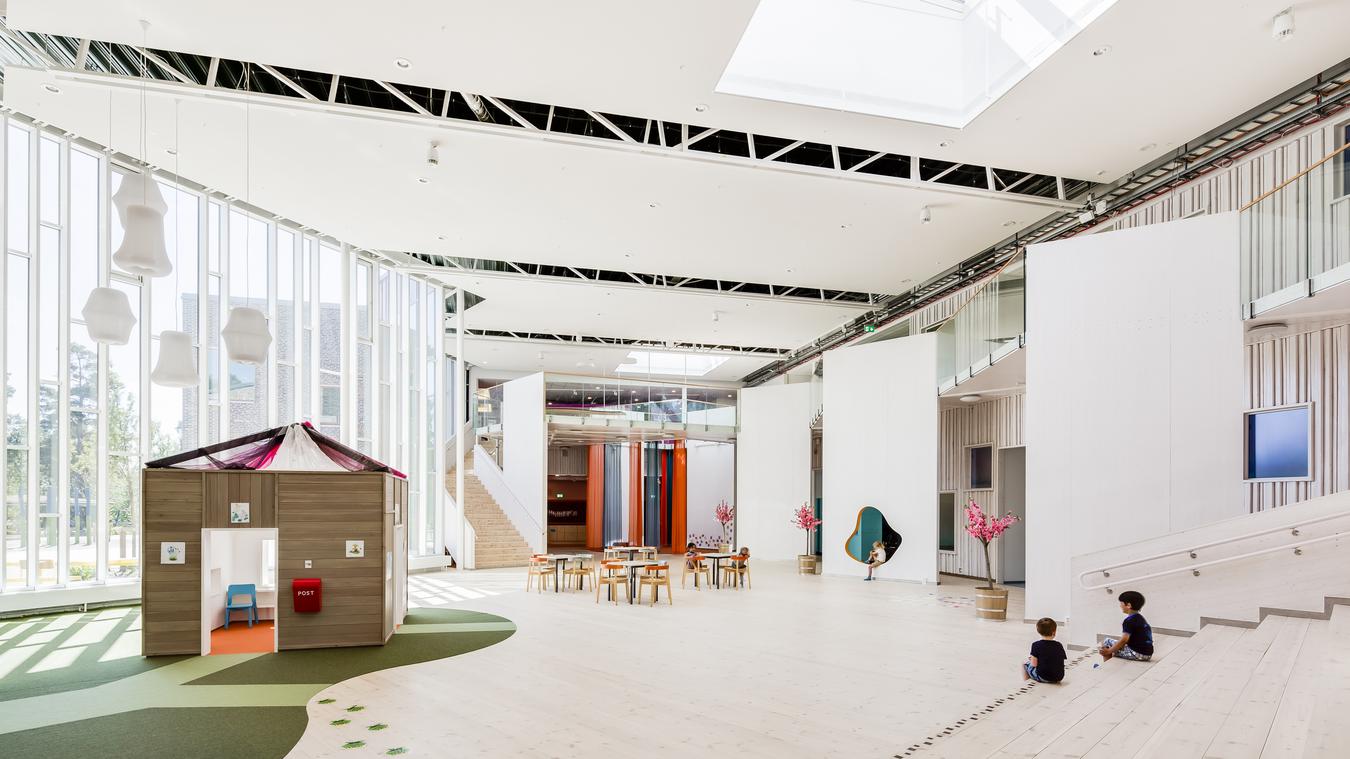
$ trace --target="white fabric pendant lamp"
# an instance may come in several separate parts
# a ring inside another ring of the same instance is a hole
[[[198,382],[196,364],[193,353],[191,336],[185,332],[164,329],[160,334],[159,356],[155,367],[151,374],[151,380],[156,384],[168,387],[189,387],[196,386]]]
[[[105,287],[93,288],[81,313],[85,321],[91,339],[99,343],[118,346],[127,344],[136,319],[131,309],[127,295],[121,290]]]
[[[124,240],[112,257],[118,267],[131,274],[150,278],[166,276],[174,270],[167,253],[164,231],[164,218],[168,210],[156,181],[147,173],[126,178],[113,199],[124,229]]]
[[[236,307],[231,309],[226,323],[221,333],[231,360],[259,364],[266,361],[268,350],[272,341],[266,317],[260,310],[249,307]]]

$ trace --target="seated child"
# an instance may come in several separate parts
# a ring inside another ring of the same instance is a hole
[[[739,551],[739,553],[733,556],[732,560],[739,563],[745,562],[750,556],[750,550],[747,546],[742,546]]]
[[[875,541],[869,555],[867,562],[867,575],[864,581],[869,581],[873,580],[873,570],[886,562],[886,553],[884,545],[881,541]]]
[[[1135,661],[1149,661],[1154,652],[1153,639],[1151,627],[1139,612],[1145,602],[1144,596],[1136,591],[1125,591],[1118,596],[1121,612],[1127,615],[1122,623],[1122,635],[1118,640],[1109,638],[1104,640],[1099,650],[1104,661],[1115,657]]]
[[[691,541],[687,545],[687,549],[684,555],[685,559],[685,565],[686,569],[691,570],[695,569],[697,565],[702,561],[701,554],[697,549],[695,543]]]
[[[1062,645],[1054,639],[1057,629],[1057,623],[1052,618],[1042,618],[1036,622],[1036,629],[1041,638],[1032,644],[1029,657],[1023,664],[1022,680],[1030,679],[1042,683],[1060,683],[1064,676],[1064,665],[1067,655]]]

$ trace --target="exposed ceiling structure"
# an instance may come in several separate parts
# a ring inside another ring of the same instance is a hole
[[[578,4],[512,1],[446,4],[423,0],[394,4],[373,17],[364,3],[305,1],[199,6],[160,0],[10,0],[7,23],[12,28],[70,37],[66,44],[89,53],[83,39],[142,46],[172,65],[171,52],[203,56],[222,81],[247,69],[270,84],[250,95],[164,73],[142,91],[143,80],[47,65],[6,70],[4,102],[17,110],[154,164],[176,166],[181,175],[369,250],[522,262],[578,269],[652,273],[682,280],[746,282],[867,294],[904,292],[1067,206],[1085,182],[1113,180],[1344,57],[1339,30],[1350,21],[1350,4],[1299,4],[1297,42],[1283,46],[1270,37],[1269,21],[1285,2],[1117,2],[962,130],[716,93],[715,88],[756,8],[755,0],[694,0],[653,26],[646,6],[615,0]],[[700,292],[596,282],[564,282],[446,270],[440,277],[486,298],[469,311],[468,359],[574,372],[591,345],[559,347],[556,361],[519,333],[554,333],[762,349],[796,348],[864,313],[866,304]],[[336,76],[364,78],[368,97],[401,103],[406,113],[327,101],[323,87]],[[737,380],[771,360],[737,355],[717,369],[720,378]],[[440,117],[445,111],[471,109],[475,101],[497,124]],[[596,362],[618,366],[628,353],[620,346]],[[585,128],[550,132],[555,114]],[[432,142],[438,144],[439,166],[426,163]]]

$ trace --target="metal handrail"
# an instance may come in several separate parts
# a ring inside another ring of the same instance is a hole
[[[1097,590],[1123,584],[1130,584],[1182,572],[1192,572],[1195,576],[1199,576],[1199,570],[1206,567],[1292,549],[1295,555],[1300,555],[1304,547],[1326,541],[1350,536],[1350,531],[1342,531],[1333,534],[1300,542],[1292,546],[1288,545],[1276,546],[1235,556],[1212,560],[1198,564],[1174,568],[1132,578],[1121,583],[1113,583],[1109,582],[1093,586],[1083,586],[1085,590]],[[1080,585],[1084,575],[1089,574],[1085,572],[1080,577]]]
[[[1265,529],[1186,548],[1173,550],[1090,570],[1086,570],[1079,575],[1080,586],[1090,590],[1121,584],[1117,582],[1093,586],[1088,586],[1085,581],[1088,575],[1100,573],[1105,577],[1110,578],[1109,572],[1117,569],[1176,556],[1187,555],[1193,559],[1198,558],[1197,554],[1201,551],[1246,540],[1291,530],[1291,536],[1297,537],[1299,529],[1337,519],[1350,517],[1350,512],[1339,512],[1298,522]],[[1262,553],[1258,552],[1253,554],[1246,554],[1173,569],[1132,579],[1126,582],[1131,582],[1180,571],[1186,571]],[[1281,546],[1277,549],[1287,549],[1289,546]],[[1346,533],[1336,533],[1332,538]]]
[[[1350,148],[1350,141],[1349,142],[1316,162],[1294,176],[1286,180],[1274,188],[1262,194],[1240,208],[1238,212],[1244,212],[1293,183],[1304,177],[1327,161]]]

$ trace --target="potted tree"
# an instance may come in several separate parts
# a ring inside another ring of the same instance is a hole
[[[976,607],[978,619],[1006,620],[1008,592],[1006,588],[996,588],[993,579],[992,565],[990,559],[990,544],[1004,533],[1018,518],[1010,513],[998,518],[983,511],[978,503],[971,499],[966,506],[967,523],[966,528],[967,533],[981,542],[984,552],[986,575],[986,586],[976,588],[977,603]]]
[[[723,541],[719,546],[719,551],[723,553],[727,553],[731,552],[732,535],[734,528],[735,509],[724,500],[719,503],[714,512],[714,516],[721,526],[723,531]]]
[[[812,539],[814,532],[823,521],[815,517],[813,510],[804,502],[793,514],[792,524],[806,533],[807,545],[807,551],[799,557],[799,574],[816,574],[818,570],[818,564],[817,557],[812,550]]]

